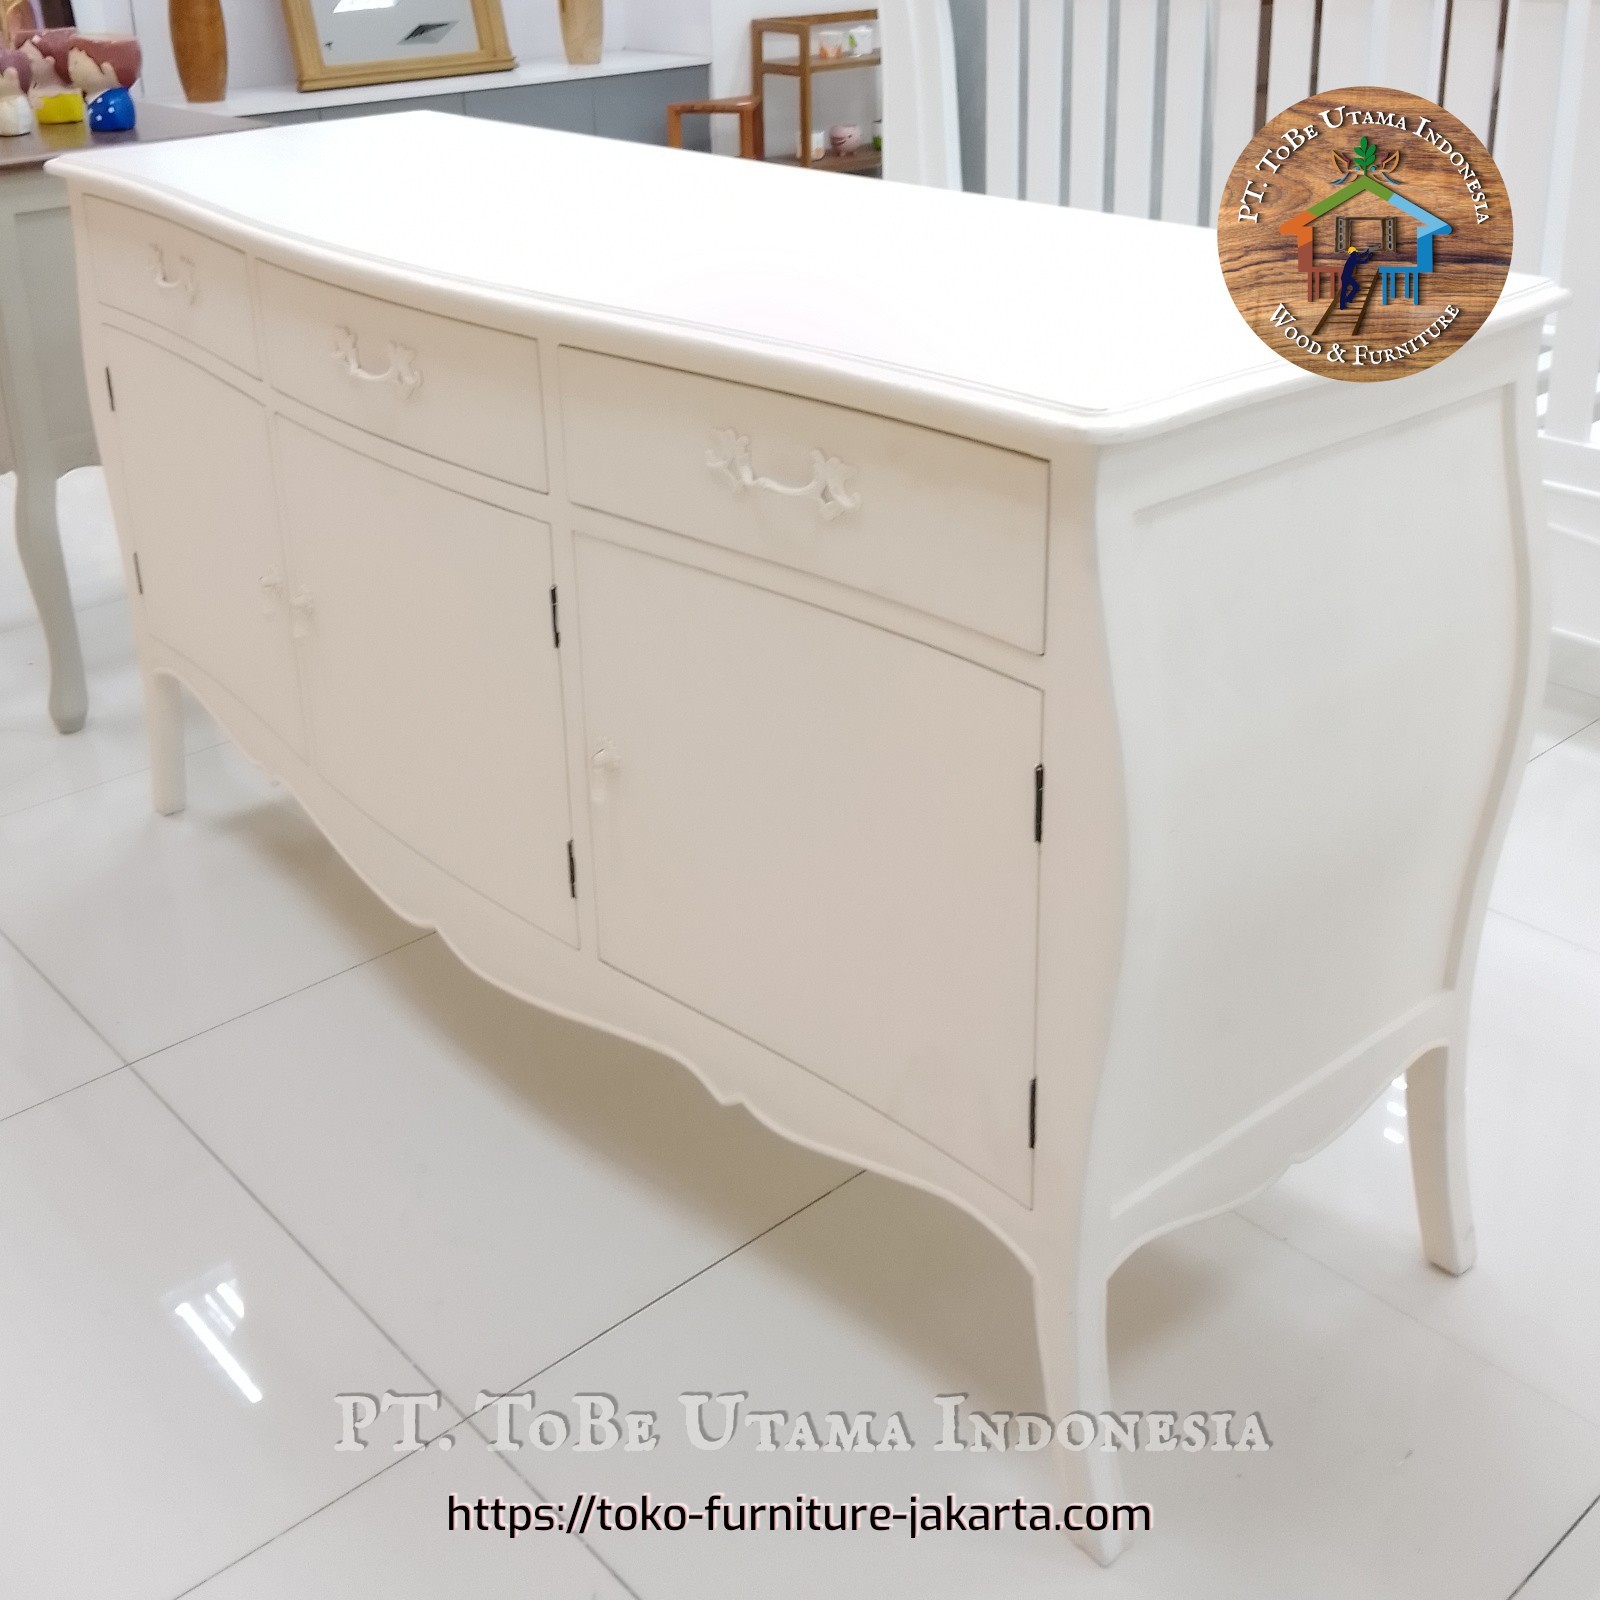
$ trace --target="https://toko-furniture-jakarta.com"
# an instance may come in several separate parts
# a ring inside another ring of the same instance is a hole
[[[1239,1201],[1330,1140],[1404,1072],[1425,1251],[1452,1273],[1473,1259],[1462,1131],[1465,1018],[1487,891],[1527,737],[1543,634],[1532,450],[1538,333],[1559,292],[1517,276],[1481,334],[1446,363],[1402,382],[1353,387],[1299,372],[1256,341],[1227,300],[1207,231],[423,114],[264,130],[56,164],[72,193],[89,384],[134,600],[159,810],[183,806],[180,683],[287,787],[378,894],[487,978],[532,1002],[654,1046],[791,1138],[937,1192],[981,1219],[1031,1268],[1049,1413],[1108,1410],[1105,1282],[1142,1241]],[[1074,1500],[1118,1498],[1116,1455],[1058,1451]],[[1105,1561],[1120,1534],[1080,1536]]]

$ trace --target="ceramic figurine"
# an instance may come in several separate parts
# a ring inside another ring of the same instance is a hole
[[[70,87],[67,60],[70,43],[76,33],[73,28],[33,30],[13,41],[29,59],[32,75],[32,97],[36,107],[42,98]]]
[[[31,67],[28,59],[21,51],[0,47],[0,137],[26,134],[33,130],[35,122],[27,92],[31,83]]]
[[[70,40],[66,52],[66,67],[68,80],[91,102],[99,95],[113,88],[130,89],[138,79],[142,64],[140,41],[131,36],[106,34],[102,35],[76,33]]]
[[[86,110],[82,94],[74,89],[53,89],[35,98],[35,116],[41,125],[82,123],[85,119]]]
[[[87,122],[91,131],[99,133],[131,131],[136,125],[135,103],[127,88],[116,86],[104,91],[88,103]]]

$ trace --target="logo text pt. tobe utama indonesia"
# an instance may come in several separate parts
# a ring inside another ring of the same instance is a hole
[[[1240,313],[1263,341],[1287,359],[1322,375],[1357,381],[1398,377],[1431,365],[1462,346],[1481,325],[1497,299],[1510,263],[1512,232],[1509,202],[1495,164],[1469,129],[1433,103],[1397,90],[1356,88],[1314,96],[1283,112],[1256,135],[1237,161],[1218,209],[1219,252],[1225,279]]]

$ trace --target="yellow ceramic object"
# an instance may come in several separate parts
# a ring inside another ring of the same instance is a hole
[[[77,89],[51,94],[40,99],[35,109],[37,121],[41,124],[62,124],[83,122],[85,115],[85,107],[82,94]]]

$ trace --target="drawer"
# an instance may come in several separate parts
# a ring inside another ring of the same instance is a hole
[[[902,422],[685,372],[567,347],[559,355],[568,491],[573,502],[760,557],[887,598],[1038,653],[1043,649],[1049,466],[1032,457]]]
[[[100,302],[157,324],[252,375],[260,375],[256,333],[250,298],[247,260],[243,252],[174,223],[133,208],[91,197],[84,203],[95,285]]]
[[[274,388],[326,414],[420,452],[522,487],[545,491],[547,480],[538,344],[534,340],[419,311],[261,263],[258,273],[270,378]]]

